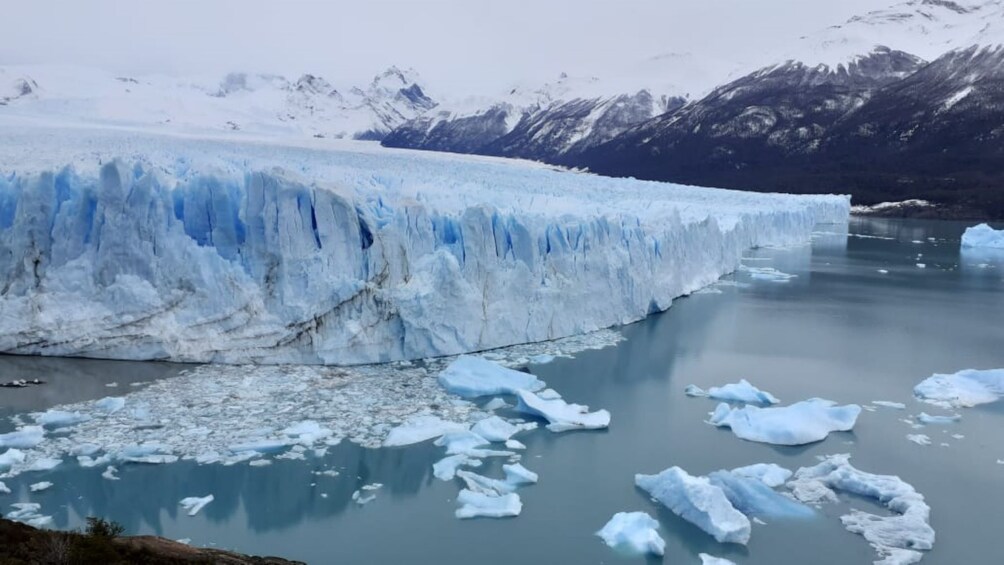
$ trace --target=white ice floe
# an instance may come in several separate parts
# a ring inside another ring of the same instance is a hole
[[[46,471],[51,470],[58,466],[62,463],[62,459],[43,457],[41,458],[33,459],[25,468],[26,471]]]
[[[3,119],[0,128],[0,213],[0,311],[0,350],[10,353],[203,362],[311,363],[348,365],[452,355],[558,338],[639,320],[734,270],[746,248],[807,242],[817,222],[846,223],[850,202],[847,196],[803,196],[720,190],[581,174],[530,163],[447,154],[433,154],[335,142],[283,142],[162,135],[134,131],[24,124]]]
[[[751,524],[747,517],[735,509],[721,488],[712,484],[708,478],[691,476],[679,467],[671,467],[656,475],[647,475],[639,474],[635,476],[635,484],[682,518],[694,524],[712,536],[720,543],[729,542],[744,544],[748,542],[751,532]]]
[[[946,415],[931,415],[923,412],[915,417],[917,422],[926,425],[940,425],[951,424],[959,422],[962,418],[960,414]]]
[[[884,407],[892,409],[902,410],[906,408],[906,406],[904,403],[889,401],[885,401],[880,400],[876,401],[872,401],[872,405]]]
[[[7,470],[13,466],[24,462],[26,458],[26,454],[19,449],[11,448],[0,455],[0,470]]]
[[[18,430],[0,435],[0,448],[6,447],[23,449],[34,447],[42,442],[45,434],[43,426],[34,425],[36,426],[24,426]]]
[[[518,516],[522,509],[522,503],[518,494],[510,493],[495,496],[466,489],[462,489],[457,497],[457,501],[460,506],[455,513],[457,518],[465,519],[479,517],[497,518]]]
[[[769,393],[761,390],[751,384],[746,379],[742,379],[737,383],[732,383],[716,387],[710,387],[706,392],[695,385],[689,385],[684,392],[690,396],[704,396],[721,401],[743,403],[764,406],[776,404],[780,401]]]
[[[465,484],[467,489],[476,492],[491,495],[500,495],[510,493],[515,491],[518,486],[505,480],[501,480],[488,477],[468,471],[462,470],[456,470],[456,477],[462,480]]]
[[[919,383],[914,389],[915,396],[922,401],[946,408],[970,407],[978,405],[998,401],[1004,394],[1004,369],[980,370],[968,369],[952,374],[936,374]]]
[[[465,431],[468,426],[444,420],[438,417],[430,415],[420,415],[409,419],[404,423],[390,431],[383,443],[384,447],[402,446],[409,445],[440,437],[448,433]]]
[[[109,480],[120,480],[120,477],[117,476],[118,470],[115,466],[108,466],[102,473],[102,478]]]
[[[732,469],[731,472],[736,475],[759,480],[769,487],[775,488],[784,484],[792,475],[792,471],[775,464],[760,463]]]
[[[862,408],[857,405],[836,406],[834,402],[821,399],[811,399],[783,407],[762,408],[754,406],[746,406],[734,408],[725,403],[719,404],[708,422],[719,427],[729,427],[737,437],[748,440],[779,445],[800,445],[824,440],[832,431],[848,431],[853,428]]]
[[[189,516],[194,516],[200,512],[205,506],[214,500],[214,495],[211,494],[204,497],[189,497],[182,499],[179,503],[187,512]]]
[[[3,481],[0,481],[0,494],[11,494],[12,491],[7,486]]]
[[[512,407],[502,398],[497,397],[492,399],[483,406],[483,409],[487,411],[494,411],[505,408]]]
[[[927,446],[931,444],[931,440],[930,437],[924,434],[908,434],[905,438],[909,441],[922,446]]]
[[[741,265],[738,270],[749,274],[750,278],[757,280],[761,280],[778,283],[786,283],[798,276],[796,275],[788,274],[771,267],[750,267],[745,265]]]
[[[459,357],[440,373],[438,379],[441,385],[449,392],[467,398],[505,394],[514,394],[520,390],[538,391],[546,385],[532,374],[506,368],[488,360],[475,356],[464,355]]]
[[[658,533],[659,522],[646,513],[642,512],[619,512],[612,517],[603,528],[596,533],[608,546],[617,550],[639,555],[650,554],[662,556],[665,550],[665,542]]]
[[[47,481],[42,481],[29,485],[29,491],[33,493],[44,491],[52,487],[54,483]]]
[[[470,430],[491,442],[506,442],[514,435],[520,432],[530,430],[537,428],[537,424],[533,422],[517,424],[513,424],[495,415],[473,424],[475,425]]]
[[[727,559],[714,556],[704,553],[700,553],[699,557],[701,560],[701,565],[736,565],[733,561]]]
[[[121,397],[105,397],[95,402],[95,408],[100,411],[106,414],[112,414],[124,408],[125,404],[125,398]]]
[[[457,471],[461,466],[474,467],[479,467],[483,464],[481,460],[464,454],[458,454],[445,457],[433,465],[433,474],[436,478],[445,481],[453,480]]]
[[[517,410],[524,413],[544,418],[550,423],[546,427],[553,432],[560,432],[573,430],[600,429],[609,427],[610,419],[610,413],[605,410],[590,412],[588,406],[567,403],[561,399],[545,400],[527,390],[521,390],[517,392],[518,403]]]
[[[966,229],[962,237],[961,243],[962,247],[1004,249],[1004,230],[996,230],[987,224],[983,223]]]
[[[538,475],[522,466],[520,463],[501,466],[506,476],[506,482],[511,485],[518,487],[538,483]]]
[[[40,515],[41,505],[37,503],[16,503],[11,505],[15,510],[7,514],[6,518],[10,520],[20,522],[38,528],[45,528],[52,524],[52,516]]]
[[[929,524],[930,509],[923,496],[910,485],[896,476],[871,474],[858,470],[849,463],[849,454],[827,456],[816,466],[799,468],[789,485],[797,498],[806,502],[836,501],[834,490],[875,499],[894,513],[888,516],[881,516],[853,509],[841,518],[847,530],[862,535],[876,550],[883,559],[880,563],[912,563],[920,560],[920,551],[932,549],[936,534]],[[811,494],[811,499],[802,498],[806,494]]]

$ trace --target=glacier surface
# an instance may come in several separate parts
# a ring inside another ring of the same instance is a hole
[[[847,222],[848,198],[839,196],[799,196],[718,190],[573,173],[529,163],[389,150],[358,143],[311,140],[285,143],[160,135],[124,130],[19,126],[17,120],[5,120],[0,129],[0,350],[7,353],[202,362],[358,364],[449,355],[564,337],[639,320],[736,269],[745,248],[808,243],[814,224]]]

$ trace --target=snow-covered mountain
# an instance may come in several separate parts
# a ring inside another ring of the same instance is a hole
[[[5,104],[4,113],[29,119],[63,123],[112,124],[117,126],[206,132],[239,131],[272,136],[304,136],[367,139],[380,139],[395,127],[435,106],[415,72],[392,67],[374,78],[366,87],[337,88],[323,78],[308,73],[293,81],[278,75],[231,73],[222,78],[181,79],[162,76],[117,76],[90,68],[38,66],[0,68],[0,104]]]

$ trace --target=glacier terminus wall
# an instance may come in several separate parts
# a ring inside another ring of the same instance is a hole
[[[0,127],[5,140],[0,147],[0,351],[8,353],[195,362],[359,364],[446,355],[558,338],[634,321],[669,307],[673,299],[699,289],[736,268],[744,250],[757,246],[806,243],[815,224],[847,222],[848,197],[757,194],[619,179],[555,170],[537,164],[472,157],[389,150],[358,143],[281,145],[264,142],[167,137],[124,131]]]

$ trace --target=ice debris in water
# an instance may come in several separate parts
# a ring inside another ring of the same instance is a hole
[[[709,423],[719,427],[729,427],[736,436],[746,440],[779,445],[800,445],[824,440],[832,431],[848,431],[853,428],[862,408],[857,405],[836,406],[834,402],[821,399],[811,399],[783,407],[762,408],[754,406],[746,406],[734,408],[722,402],[711,415]]]
[[[351,499],[359,505],[364,505],[370,502],[376,498],[376,491],[384,486],[380,483],[371,483],[362,486],[351,494]]]
[[[885,401],[879,400],[877,401],[872,401],[873,405],[884,407],[892,409],[902,410],[906,408],[906,406],[904,403],[889,401]]]
[[[112,414],[124,408],[125,404],[125,398],[121,397],[105,397],[95,402],[94,406],[98,410],[107,414]]]
[[[776,492],[759,479],[746,477],[727,471],[722,470],[709,473],[707,477],[711,484],[720,488],[734,508],[748,517],[755,518],[778,519],[797,519],[813,517],[814,513],[812,509]]]
[[[37,426],[25,426],[18,430],[0,435],[0,448],[4,447],[24,449],[34,447],[41,443],[45,434],[44,427],[35,425]]]
[[[956,423],[961,420],[961,415],[957,414],[949,415],[931,415],[923,412],[915,417],[918,423],[926,425],[940,425]]]
[[[506,482],[516,487],[538,483],[538,475],[522,466],[520,463],[508,465],[503,465],[503,471],[506,476]]]
[[[118,469],[114,466],[108,466],[102,474],[102,477],[108,480],[118,480],[121,478],[117,476]]]
[[[536,428],[537,424],[533,422],[521,424],[513,424],[495,415],[473,424],[475,425],[470,430],[491,442],[506,442],[514,435],[522,431],[531,430]]]
[[[72,426],[90,419],[90,417],[77,411],[71,412],[56,409],[33,414],[36,424],[52,429]]]
[[[976,226],[968,227],[963,234],[960,245],[964,248],[985,248],[1004,249],[1004,230],[996,230],[987,224],[983,223]]]
[[[36,528],[43,528],[52,525],[52,516],[40,515],[41,505],[37,503],[16,503],[11,505],[15,510],[6,515],[6,518],[13,521],[24,523]]]
[[[910,485],[896,476],[871,474],[858,470],[849,463],[849,454],[827,456],[816,466],[799,468],[789,485],[795,496],[805,502],[832,502],[837,500],[834,490],[874,499],[884,505],[893,515],[881,516],[853,509],[840,519],[848,531],[862,535],[877,551],[885,564],[918,562],[922,556],[920,551],[932,549],[936,534],[929,524],[930,509],[923,496]]]
[[[792,279],[797,278],[797,275],[788,274],[771,267],[750,267],[745,265],[741,265],[738,270],[749,274],[750,278],[757,280],[761,280],[778,283],[787,283]]]
[[[635,484],[682,518],[692,523],[711,535],[720,543],[728,542],[746,544],[750,538],[751,526],[749,519],[732,505],[721,488],[712,484],[707,477],[695,477],[678,467],[671,467],[656,475],[647,475],[639,474],[635,476]]]
[[[25,462],[26,456],[24,452],[18,449],[11,448],[3,453],[0,453],[0,471],[5,471],[16,465]]]
[[[919,400],[945,408],[971,407],[976,405],[995,402],[1004,396],[1004,369],[980,370],[968,369],[952,374],[935,374],[915,386],[914,393]]]
[[[214,500],[214,495],[211,494],[203,497],[189,497],[182,499],[179,503],[187,512],[189,516],[194,516],[200,512],[205,506]]]
[[[764,483],[767,487],[775,488],[784,484],[792,475],[792,471],[775,464],[760,463],[732,469],[732,473],[736,475],[758,480]]]
[[[514,493],[509,493],[501,495],[491,495],[466,489],[462,489],[457,497],[457,501],[460,506],[455,512],[457,518],[465,519],[479,517],[497,518],[518,516],[522,509],[522,503],[518,494]]]
[[[733,561],[727,559],[714,556],[704,553],[700,553],[699,556],[701,560],[702,565],[736,565]]]
[[[390,431],[383,443],[385,447],[409,445],[436,438],[451,432],[466,431],[467,425],[446,421],[433,415],[419,415],[409,419],[399,426]]]
[[[645,512],[619,512],[612,517],[603,528],[596,533],[609,547],[629,553],[642,555],[647,554],[662,556],[665,550],[665,542],[658,533],[659,523]]]
[[[598,429],[609,427],[610,419],[610,413],[605,410],[599,410],[595,412],[589,412],[588,406],[567,403],[561,399],[545,400],[527,390],[521,390],[517,392],[518,403],[517,410],[524,413],[544,418],[550,423],[546,427],[553,432],[560,432],[573,430]]]
[[[521,390],[538,391],[546,385],[532,374],[506,368],[477,356],[464,355],[459,357],[440,373],[438,379],[441,385],[449,392],[465,398],[471,398],[504,394],[513,394]]]
[[[779,403],[778,399],[769,393],[761,390],[751,384],[746,379],[742,379],[737,383],[732,383],[717,387],[710,387],[706,392],[695,385],[688,385],[684,392],[689,396],[703,396],[721,401],[751,404],[761,406],[766,406]]]
[[[0,481],[0,494],[11,494],[12,491],[9,489],[3,481]]]
[[[931,441],[930,437],[924,434],[908,434],[906,437],[907,440],[919,445],[924,446],[930,445]]]
[[[456,475],[457,470],[462,466],[475,467],[480,467],[483,460],[463,454],[458,454],[454,455],[450,455],[433,464],[433,475],[438,479],[445,481],[452,480]]]
[[[29,491],[33,493],[44,491],[52,487],[54,483],[47,481],[42,481],[29,485]]]

